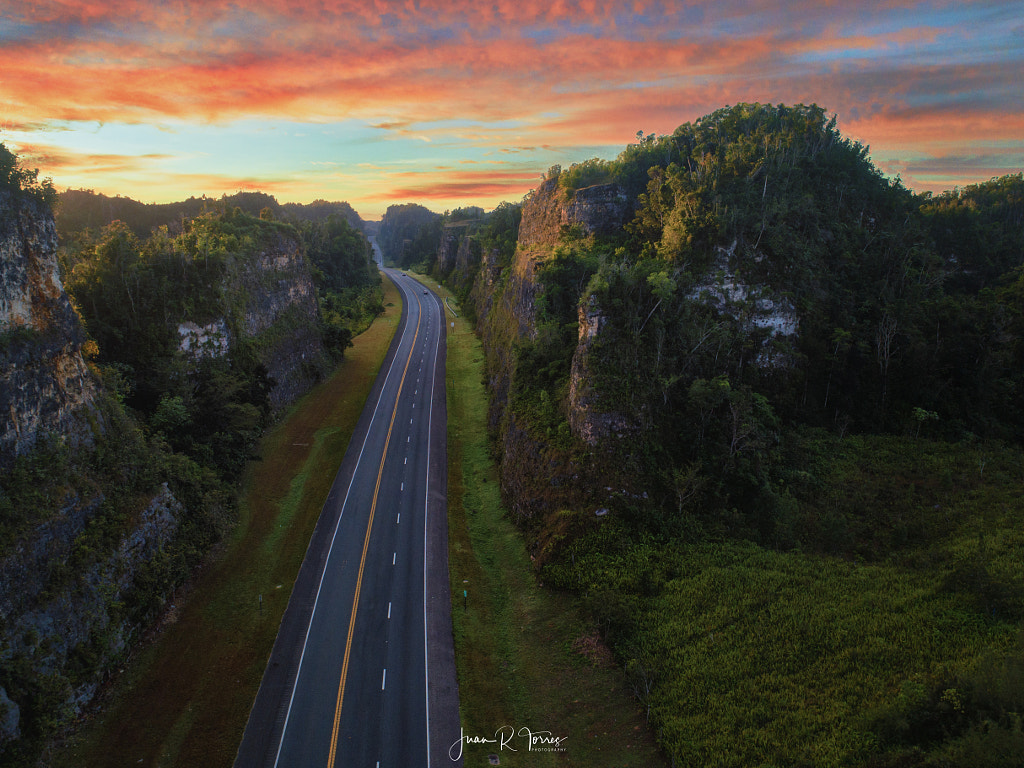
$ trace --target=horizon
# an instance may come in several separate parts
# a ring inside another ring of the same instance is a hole
[[[369,9],[356,0],[328,0],[315,12],[285,0],[258,0],[243,9],[226,0],[185,4],[173,10],[122,0],[98,6],[75,0],[44,0],[29,7],[9,5],[0,21],[0,99],[6,106],[0,139],[58,189],[84,189],[156,204],[260,190],[281,202],[346,201],[367,221],[379,220],[389,205],[414,201],[433,210],[520,201],[551,166],[616,157],[640,132],[662,136],[723,106],[744,102],[817,104],[836,117],[841,134],[868,147],[875,167],[915,192],[938,192],[985,181],[1024,169],[1024,101],[1017,81],[1024,67],[1023,20],[1013,2],[892,2],[879,10],[771,2],[623,3],[516,1],[482,3],[382,0]]]

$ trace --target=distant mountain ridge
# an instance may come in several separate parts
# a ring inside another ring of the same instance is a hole
[[[220,205],[240,208],[244,212],[257,217],[267,208],[276,219],[293,222],[306,221],[320,222],[332,215],[342,216],[356,230],[365,231],[367,225],[349,203],[317,200],[307,204],[291,203],[280,204],[272,195],[261,192],[240,192],[218,198],[191,197],[186,200],[172,203],[143,203],[127,197],[106,195],[89,190],[69,190],[59,193],[55,212],[59,234],[63,236],[86,229],[98,230],[116,220],[125,222],[137,236],[144,237],[157,227],[166,225],[174,231],[182,222],[198,216],[206,209]]]

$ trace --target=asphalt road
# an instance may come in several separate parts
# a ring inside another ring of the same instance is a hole
[[[447,554],[446,493],[446,442],[444,308],[438,298],[410,277],[389,271],[403,295],[402,321],[321,514],[297,580],[236,758],[235,766],[410,768],[417,766],[452,766],[447,749],[460,738],[457,692],[452,644]]]

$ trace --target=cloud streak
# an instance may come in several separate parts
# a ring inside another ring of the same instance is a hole
[[[818,103],[839,115],[841,127],[893,163],[899,153],[945,169],[955,183],[976,181],[988,162],[953,162],[951,158],[984,157],[979,141],[1024,147],[1024,105],[1018,75],[1024,68],[1023,23],[1013,2],[880,2],[867,12],[854,5],[766,0],[683,3],[577,0],[408,1],[386,0],[256,0],[243,5],[231,0],[155,4],[132,0],[43,0],[10,8],[0,31],[0,100],[9,123],[1,129],[26,136],[79,124],[231,126],[253,120],[329,125],[354,119],[429,168],[442,154],[449,165],[490,152],[532,161],[535,172],[556,152],[596,146],[611,156],[640,129],[663,134],[718,107],[743,101]],[[512,180],[459,179],[446,170],[436,181],[395,187],[394,193],[498,195]],[[366,198],[385,199],[377,178],[364,180]],[[114,165],[92,164],[98,188]],[[254,178],[280,178],[254,160]],[[56,161],[49,172],[58,179],[64,166]],[[66,153],[74,152],[74,141],[63,138]],[[158,145],[139,155],[164,153]]]

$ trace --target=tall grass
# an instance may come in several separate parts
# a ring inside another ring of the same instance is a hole
[[[785,551],[739,540],[659,540],[641,535],[613,516],[603,519],[544,571],[548,580],[582,593],[642,695],[664,748],[677,764],[709,766],[935,766],[1024,765],[1024,567],[1024,462],[1018,449],[995,445],[949,444],[887,436],[835,438],[811,431],[796,437],[786,486],[792,494]]]

